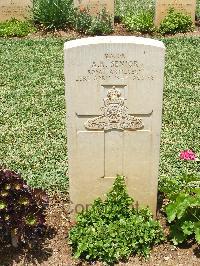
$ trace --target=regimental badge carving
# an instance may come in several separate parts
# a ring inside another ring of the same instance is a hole
[[[142,119],[136,118],[132,115],[128,115],[128,109],[125,105],[125,99],[121,97],[121,92],[114,86],[113,85],[112,89],[109,89],[106,98],[104,98],[104,107],[100,108],[103,113],[102,115],[94,118],[88,119],[89,120],[85,123],[85,127],[90,130],[103,130],[105,131],[114,129],[125,130],[137,130],[143,128],[143,126]]]

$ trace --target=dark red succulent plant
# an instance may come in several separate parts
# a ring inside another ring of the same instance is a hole
[[[21,175],[9,170],[5,169],[0,169],[0,229],[6,234],[10,234],[11,236],[13,246],[18,246],[18,243],[21,237],[28,228],[30,232],[32,228],[34,231],[36,227],[45,224],[45,210],[48,205],[48,197],[46,193],[40,189],[33,189],[28,185],[26,181],[22,179]]]

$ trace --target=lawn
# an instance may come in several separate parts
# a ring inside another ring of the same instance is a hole
[[[0,97],[1,101],[0,116],[1,131],[0,136],[0,164],[21,173],[33,186],[42,187],[50,191],[66,192],[68,187],[67,168],[67,148],[65,115],[64,83],[63,40],[48,38],[39,40],[0,40]],[[165,79],[162,138],[161,145],[161,160],[160,175],[167,175],[173,177],[187,170],[185,165],[178,158],[179,150],[190,148],[197,152],[200,152],[200,130],[199,126],[200,110],[200,48],[200,38],[172,38],[163,40],[167,47]],[[191,164],[189,169],[197,171],[196,164]]]
[[[30,184],[52,190],[65,191],[67,186],[67,179],[66,174],[67,166],[65,118],[64,86],[63,41],[49,39],[39,41],[27,40],[19,40],[21,41],[10,40],[0,41],[0,56],[1,60],[0,81],[0,97],[1,101],[0,118],[1,129],[0,140],[0,164],[4,164],[7,167],[13,169],[22,173],[24,178],[28,179]]]

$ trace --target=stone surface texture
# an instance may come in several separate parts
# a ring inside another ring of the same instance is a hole
[[[99,13],[104,7],[109,14],[114,16],[114,0],[74,0],[74,6],[78,8],[83,11],[83,10],[88,9],[91,15],[95,15]]]
[[[4,21],[9,20],[13,18],[15,18],[19,20],[23,20],[30,17],[31,13],[30,11],[30,7],[32,7],[32,0],[0,0],[0,21]]]
[[[86,208],[98,197],[104,197],[105,193],[111,188],[117,174],[125,176],[129,193],[140,206],[149,206],[156,215],[160,140],[161,123],[165,48],[162,42],[146,38],[111,36],[113,37],[98,37],[75,40],[65,43],[65,69],[66,91],[67,119],[69,179],[70,185],[70,197],[72,204],[72,214],[76,213]]]
[[[191,16],[194,24],[195,20],[196,2],[196,0],[156,0],[156,4],[155,21],[155,25],[157,26],[161,25],[160,24],[167,14],[169,9],[170,8],[172,7],[179,11],[183,12]]]

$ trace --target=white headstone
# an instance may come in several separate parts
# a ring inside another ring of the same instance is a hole
[[[89,11],[91,15],[95,15],[99,13],[102,9],[105,9],[110,15],[114,16],[114,0],[74,0],[74,6],[78,8],[83,11],[84,10],[89,10]]]
[[[156,213],[160,139],[164,66],[164,46],[162,42],[151,39],[132,37],[97,37],[65,42],[65,67],[68,141],[68,159],[70,190],[70,198],[73,205],[73,212],[78,212],[84,209],[98,197],[102,197],[112,186],[117,174],[125,176],[129,193],[140,206],[149,206],[155,215]]]
[[[182,12],[191,16],[193,23],[195,22],[196,1],[197,0],[156,0],[156,6],[155,25],[158,26],[159,26],[162,20],[164,19],[168,12],[170,8],[173,8],[178,11]]]
[[[20,20],[23,20],[30,17],[30,7],[32,7],[32,0],[0,0],[0,21],[4,21],[9,20],[13,18]]]

